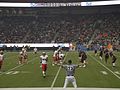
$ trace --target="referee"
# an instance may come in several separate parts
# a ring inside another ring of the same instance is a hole
[[[79,68],[79,65],[75,65],[71,63],[73,62],[70,60],[68,60],[68,64],[64,65],[62,65],[62,69],[63,67],[66,71],[66,76],[64,84],[64,87],[62,88],[66,88],[68,83],[71,82],[73,84],[74,88],[77,88],[76,80],[74,76],[75,72],[75,70],[78,66]]]

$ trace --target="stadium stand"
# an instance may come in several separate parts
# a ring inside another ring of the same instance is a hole
[[[76,42],[79,40],[87,44],[91,41],[91,43],[97,43],[101,44],[104,42],[105,45],[108,42],[119,45],[120,43],[120,16],[119,18],[120,13],[118,12],[102,14],[77,14],[64,14],[62,15],[57,12],[57,14],[52,14],[48,15],[49,12],[43,10],[36,9],[18,8],[19,9],[10,8],[2,9],[1,7],[0,12],[0,34],[1,32],[0,39],[1,43],[46,43],[57,42],[55,43],[62,42],[68,42],[66,43]]]

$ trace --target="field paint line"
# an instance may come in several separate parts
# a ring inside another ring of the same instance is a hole
[[[28,64],[29,63],[33,61],[37,58],[39,57],[37,57],[33,59],[28,61],[27,64],[25,63],[26,64],[21,64],[17,66],[15,66],[15,67],[8,70],[8,71],[1,73],[0,74],[1,75],[2,75],[8,72],[16,69],[17,68],[21,67]]]
[[[109,74],[105,71],[100,71],[103,75],[107,75]]]
[[[120,75],[120,72],[117,71],[113,72]]]
[[[120,88],[83,88],[85,87],[78,88],[74,89],[76,88],[67,88],[65,89],[61,88],[57,87],[59,88],[54,88],[54,90],[120,90]],[[51,88],[47,88],[43,87],[44,88],[0,88],[0,90],[51,90]]]
[[[120,76],[119,76],[116,74],[106,66],[100,62],[101,61],[96,60],[96,58],[88,54],[90,57],[91,57],[102,66],[109,71],[120,80]]]
[[[53,90],[53,87],[56,81],[59,74],[62,67],[60,66],[58,70],[54,79],[51,86],[51,90]],[[64,62],[65,61],[68,54],[68,52],[67,52],[63,61]]]

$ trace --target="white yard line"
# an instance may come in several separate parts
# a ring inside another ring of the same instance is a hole
[[[101,61],[96,60],[96,58],[88,54],[90,57],[91,57],[102,66],[110,72],[120,80],[120,76],[119,76],[116,74],[106,66],[100,62]]]
[[[54,85],[60,72],[61,68],[61,65],[58,70],[54,79],[51,86],[51,90],[53,90]],[[66,53],[63,63],[65,61],[67,56],[68,52]]]
[[[33,59],[28,61],[27,64],[25,63],[26,64],[21,64],[10,69],[9,70],[2,73],[0,73],[0,75],[2,75],[10,71],[15,70],[15,69],[23,66],[24,65],[26,65],[31,62],[35,60],[37,58],[39,57],[37,57]]]

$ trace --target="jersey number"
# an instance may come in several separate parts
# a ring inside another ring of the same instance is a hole
[[[73,67],[68,67],[68,70],[71,71],[73,70]]]

